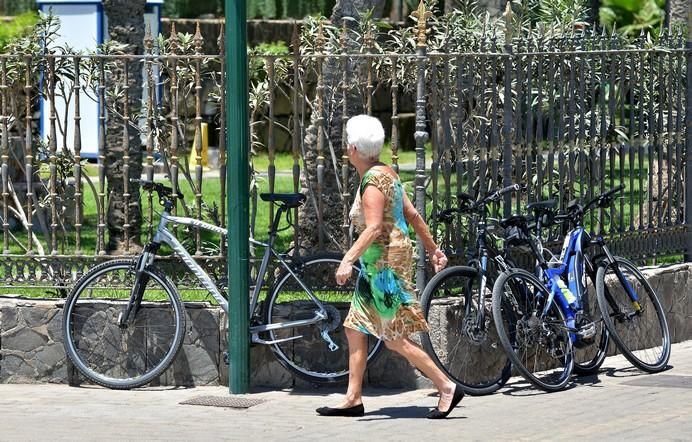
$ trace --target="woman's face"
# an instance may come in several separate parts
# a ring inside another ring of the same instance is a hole
[[[347,144],[347,154],[349,161],[353,166],[354,163],[354,158],[358,155],[357,150],[354,144]]]

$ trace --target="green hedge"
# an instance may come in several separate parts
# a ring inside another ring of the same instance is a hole
[[[249,19],[258,18],[274,19],[289,18],[302,18],[306,16],[319,14],[329,16],[336,0],[247,0],[247,10]],[[186,18],[195,18],[205,14],[223,15],[225,0],[167,0],[164,4],[164,16]]]
[[[9,16],[21,14],[28,11],[36,11],[37,8],[35,0],[0,0],[0,16]]]
[[[0,23],[0,51],[1,53],[8,43],[15,39],[28,34],[33,26],[38,22],[38,15],[33,12],[26,12],[15,17],[11,21]]]

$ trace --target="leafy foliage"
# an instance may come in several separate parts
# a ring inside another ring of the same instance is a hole
[[[601,24],[610,30],[617,29],[617,31],[629,36],[638,36],[641,31],[650,30],[657,37],[665,19],[665,4],[666,0],[602,0],[602,5],[599,11],[599,17]]]
[[[301,18],[311,15],[328,15],[335,4],[335,0],[247,0],[247,18],[252,19],[257,18],[272,19]],[[195,18],[205,14],[223,15],[225,7],[225,0],[167,0],[164,4],[164,15],[169,17],[190,18]]]
[[[0,0],[0,15],[5,16],[10,16],[24,13],[28,11],[36,11],[36,0]]]
[[[8,22],[5,22],[0,25],[0,52],[5,52],[5,48],[12,42],[20,38],[31,34],[32,28],[38,23],[39,19],[38,15],[33,12],[26,12],[15,17]]]

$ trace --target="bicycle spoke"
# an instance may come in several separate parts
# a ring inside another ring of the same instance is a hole
[[[129,319],[120,325],[118,318],[127,308],[136,274],[130,270],[132,261],[114,261],[96,267],[79,282],[66,301],[64,320],[66,350],[78,369],[89,379],[112,388],[131,388],[148,382],[170,365],[182,342],[184,318],[182,312],[182,304],[172,288],[166,286],[163,277],[151,274],[142,294],[142,300],[139,309],[131,311]],[[165,303],[160,299],[169,299]]]
[[[617,258],[615,262],[599,269],[598,282],[599,286],[599,302],[602,308],[608,311],[606,324],[624,355],[634,364],[640,368],[649,371],[658,371],[664,368],[670,354],[670,338],[665,315],[655,292],[635,266],[622,258]]]

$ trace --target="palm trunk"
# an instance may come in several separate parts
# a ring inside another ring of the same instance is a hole
[[[106,150],[106,171],[109,197],[107,219],[109,237],[107,251],[115,254],[136,252],[141,246],[141,232],[142,214],[139,202],[139,186],[128,181],[132,178],[140,178],[142,171],[142,151],[138,129],[129,123],[126,130],[124,122],[118,115],[123,115],[125,100],[127,100],[129,116],[135,115],[141,105],[142,88],[141,83],[141,64],[136,61],[127,62],[128,75],[126,81],[124,64],[120,63],[114,68],[109,79],[109,84],[128,85],[127,97],[119,99],[117,103],[110,103],[118,112],[112,112],[107,121]],[[104,13],[108,18],[108,30],[110,39],[127,45],[125,52],[132,54],[143,54],[145,0],[103,0]],[[128,195],[125,194],[125,182],[127,178]],[[127,176],[125,176],[125,164],[127,160]]]
[[[688,19],[688,15],[690,7],[690,0],[668,0],[666,3],[666,26],[686,23]]]
[[[322,79],[324,86],[324,107],[321,112],[316,109],[311,116],[311,125],[306,129],[305,144],[305,167],[303,179],[303,192],[317,196],[317,151],[319,118],[323,119],[324,184],[321,195],[323,201],[322,224],[318,223],[318,209],[316,205],[317,198],[312,198],[300,211],[300,222],[301,245],[308,249],[319,247],[319,228],[323,229],[323,249],[333,249],[345,245],[347,241],[342,229],[343,219],[343,203],[337,183],[340,175],[342,152],[342,117],[343,113],[342,100],[346,99],[348,116],[364,113],[363,98],[366,91],[364,78],[354,83],[364,86],[347,89],[345,98],[341,85],[344,67],[338,59],[326,58],[322,66]],[[384,0],[340,0],[334,6],[330,20],[334,26],[341,26],[344,17],[352,17],[359,21],[362,13],[373,8],[373,18],[381,17],[384,7]],[[349,60],[346,64],[347,78],[356,78],[358,65],[355,60]],[[348,183],[344,183],[351,191],[354,187],[357,179],[356,174],[352,172]],[[354,40],[347,43],[350,51],[358,49]],[[355,27],[358,23],[346,20],[346,26]],[[336,169],[333,159],[336,158]]]

